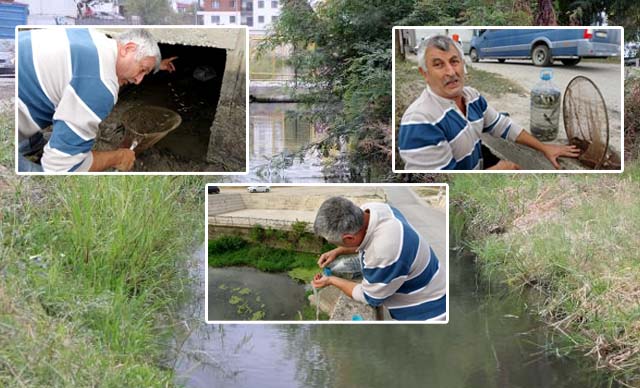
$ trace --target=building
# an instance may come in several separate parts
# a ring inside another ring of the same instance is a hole
[[[242,0],[201,0],[200,10],[197,13],[200,24],[209,25],[240,25],[242,20]]]
[[[279,16],[281,8],[281,0],[200,0],[200,9],[197,13],[198,17],[198,24],[211,25],[229,25],[240,24],[248,26],[252,31],[259,32],[265,32],[269,27]]]
[[[281,2],[278,0],[253,0],[253,30],[266,30],[272,23],[276,21],[279,16],[280,12]]]

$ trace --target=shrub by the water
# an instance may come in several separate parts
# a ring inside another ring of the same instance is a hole
[[[209,242],[208,249],[210,255],[232,251],[238,250],[244,248],[249,243],[241,237],[237,236],[222,236],[218,238]]]

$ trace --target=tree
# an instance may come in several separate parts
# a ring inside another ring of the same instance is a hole
[[[558,25],[555,12],[553,6],[552,0],[538,0],[538,7],[536,15],[534,22],[535,25],[544,26],[554,26]]]
[[[136,16],[140,17],[143,24],[167,24],[167,18],[173,14],[174,12],[167,0],[124,0],[123,3],[125,16],[129,17],[132,16]]]
[[[267,47],[286,45],[293,47],[290,62],[297,69],[300,80],[311,87],[312,92],[308,98],[309,102],[331,101],[315,114],[324,118],[331,117],[329,124],[332,139],[346,136],[351,144],[351,164],[358,164],[364,158],[368,164],[379,163],[387,168],[390,164],[391,68],[391,51],[392,27],[410,13],[413,7],[414,0],[400,0],[393,2],[382,0],[336,0],[319,3],[314,12],[304,0],[289,0],[284,2],[281,15],[267,39]]]

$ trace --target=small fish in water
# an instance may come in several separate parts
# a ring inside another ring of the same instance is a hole
[[[214,69],[210,66],[200,66],[196,67],[193,73],[193,77],[198,80],[204,82],[208,81],[212,79],[216,78],[216,73]]]

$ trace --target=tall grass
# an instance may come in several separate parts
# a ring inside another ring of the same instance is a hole
[[[204,183],[199,177],[56,177],[41,179],[23,179],[16,181],[16,191],[3,198],[1,234],[4,276],[0,278],[0,303],[12,310],[0,316],[0,370],[14,370],[12,374],[0,373],[0,385],[59,386],[161,386],[171,383],[172,373],[161,366],[171,329],[171,317],[179,302],[188,294],[186,264],[192,246],[203,238],[202,212]]]

